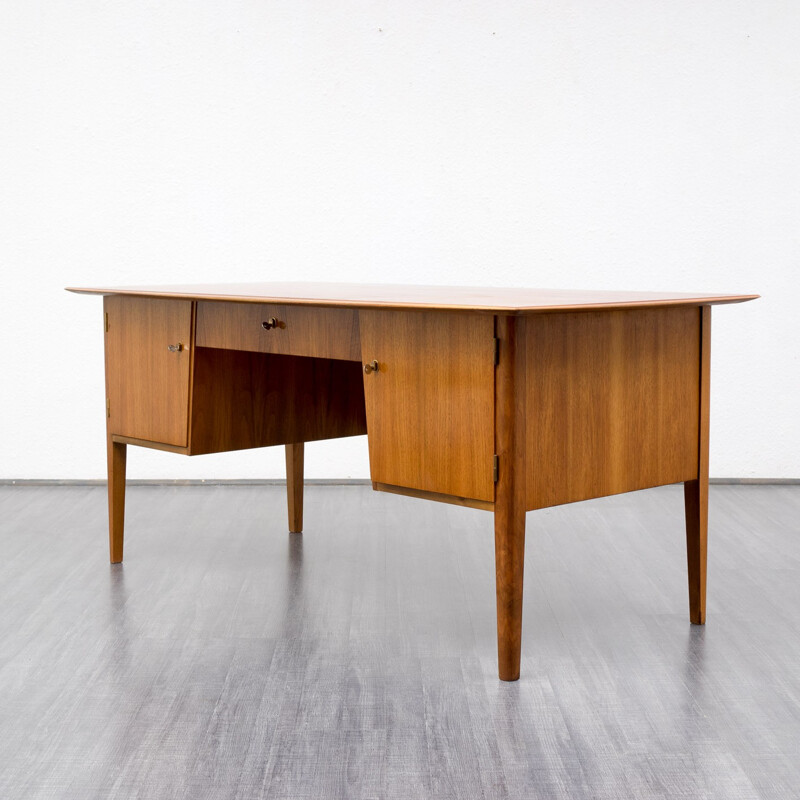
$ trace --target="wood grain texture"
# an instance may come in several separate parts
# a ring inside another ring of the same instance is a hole
[[[704,306],[700,308],[701,330],[699,353],[700,398],[697,411],[699,419],[698,438],[698,474],[696,479],[684,482],[690,621],[695,624],[704,624],[706,613],[706,584],[707,562],[709,451],[710,374],[711,306]]]
[[[285,448],[288,516],[289,531],[293,533],[301,533],[303,528],[304,458],[304,443],[296,443],[286,444]]]
[[[111,564],[120,563],[123,559],[126,480],[126,466],[127,444],[114,442],[109,434],[107,438],[108,514],[109,546],[109,556]]]
[[[106,386],[110,409],[107,427],[110,433],[179,446],[187,445],[192,328],[192,305],[190,301],[114,296],[105,298],[103,307],[108,315],[108,329],[105,336]],[[169,352],[168,345],[183,345],[181,352]]]
[[[371,479],[375,482],[486,501],[494,500],[493,471],[493,389],[494,377],[493,321],[491,317],[449,313],[420,313],[389,311],[359,313],[363,363],[378,361],[379,371],[363,375],[369,443]]]
[[[266,354],[198,347],[195,352],[195,359],[190,448],[191,455],[366,434],[364,399],[360,364],[355,362]]]
[[[496,334],[499,341],[499,361],[496,371],[495,402],[495,437],[499,466],[495,494],[494,518],[497,618],[498,671],[501,680],[514,681],[519,679],[522,627],[523,576],[525,541],[526,422],[527,418],[525,383],[527,369],[525,343],[525,330],[529,320],[513,317],[497,317]]]
[[[528,409],[527,446],[528,470],[526,503],[529,510],[687,480],[697,476],[699,380],[697,360],[700,344],[698,308],[664,308],[543,315],[527,318],[525,344],[529,367],[525,385]]]
[[[142,296],[176,297],[195,300],[234,300],[242,302],[361,308],[378,308],[454,309],[504,313],[588,309],[597,308],[610,309],[630,306],[693,305],[741,302],[757,298],[759,295],[745,294],[709,295],[702,293],[684,293],[568,290],[500,287],[432,286],[418,285],[297,282],[272,282],[266,283],[140,286],[93,288],[70,287],[69,291],[93,294],[130,294]]]
[[[224,302],[198,302],[197,307],[197,327],[196,338],[198,346],[333,359],[360,360],[360,345],[357,312],[349,309]],[[275,328],[264,329],[262,322],[275,319],[279,322]]]

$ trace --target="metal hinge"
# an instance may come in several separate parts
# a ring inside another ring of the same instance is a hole
[[[108,398],[107,397],[106,402],[107,417],[110,418],[111,414],[110,413],[110,399]]]
[[[494,364],[497,365],[499,364],[499,358],[500,342],[499,338],[495,337],[493,341],[494,343]]]
[[[104,328],[105,332],[109,332],[109,316],[108,312],[105,312],[104,319]]]
[[[497,454],[494,454],[493,459],[493,482],[496,483],[498,482],[499,472],[499,458]]]

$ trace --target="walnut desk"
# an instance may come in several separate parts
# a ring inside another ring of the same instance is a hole
[[[110,559],[122,561],[126,449],[131,444],[191,455],[283,444],[286,448],[289,531],[302,531],[303,442],[367,433],[373,489],[494,511],[499,674],[504,681],[519,678],[526,511],[665,484],[684,482],[690,621],[702,625],[705,613],[711,305],[752,300],[755,296],[339,284],[265,283],[261,284],[84,288],[73,291],[104,295],[104,308]]]

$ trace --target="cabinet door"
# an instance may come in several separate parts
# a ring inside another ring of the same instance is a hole
[[[363,364],[378,361],[378,370],[363,373],[371,474],[373,482],[487,501],[494,501],[493,463],[494,443],[494,326],[493,316],[452,312],[382,311],[359,312]]]
[[[187,446],[192,315],[191,301],[120,296],[108,296],[103,303],[107,317],[106,346],[106,382],[109,407],[109,431],[115,434],[183,447]]]

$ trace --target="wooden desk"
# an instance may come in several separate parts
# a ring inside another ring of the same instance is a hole
[[[126,447],[132,444],[192,455],[282,444],[286,446],[289,531],[302,531],[303,442],[367,433],[373,489],[494,511],[499,674],[504,681],[519,678],[525,525],[525,511],[666,484],[684,482],[691,623],[702,624],[705,618],[711,305],[752,300],[758,295],[703,295],[375,285],[269,283],[244,285],[164,286],[70,289],[104,296],[110,550],[111,562],[122,561]]]

